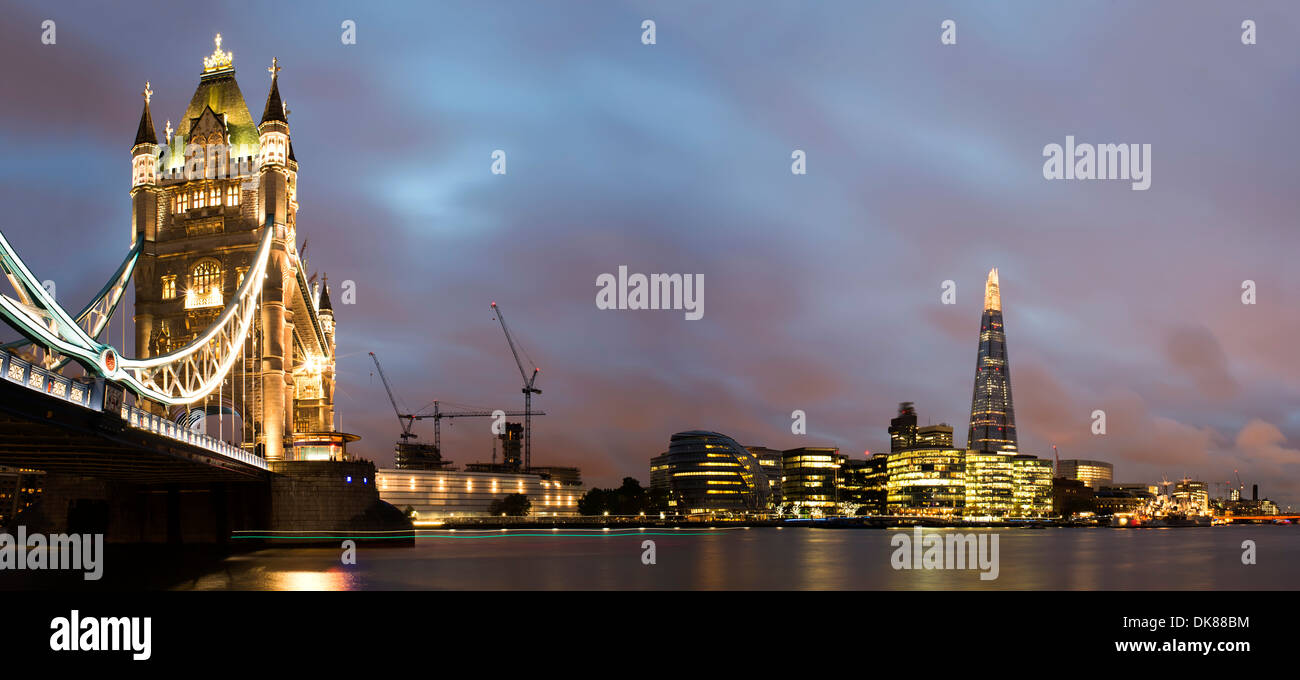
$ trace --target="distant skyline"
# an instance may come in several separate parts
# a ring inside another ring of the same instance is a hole
[[[400,428],[366,353],[374,350],[408,409],[433,402],[521,410],[520,377],[488,305],[495,300],[540,369],[532,454],[536,465],[579,465],[589,485],[614,486],[623,475],[648,480],[648,462],[676,432],[701,428],[774,449],[831,444],[854,456],[888,449],[888,425],[899,401],[915,401],[919,420],[966,430],[985,274],[999,268],[1021,453],[1110,461],[1118,483],[1190,476],[1214,484],[1240,477],[1283,506],[1300,504],[1300,283],[1295,111],[1300,109],[1300,25],[1284,3],[1147,2],[1136,5],[1001,3],[736,2],[707,3],[463,2],[414,7],[333,2],[255,5],[69,2],[43,7],[3,1],[0,50],[8,76],[0,85],[0,198],[8,208],[2,231],[39,277],[57,280],[59,301],[74,308],[96,291],[129,248],[129,156],[147,80],[156,124],[178,126],[216,33],[221,33],[251,111],[261,111],[275,56],[300,168],[299,234],[312,270],[330,276],[338,321],[338,411],[343,429],[363,436],[352,451],[387,466]],[[1133,192],[1128,183],[1044,180],[1043,148],[1071,136],[1086,142],[1151,144],[1150,188]],[[706,274],[704,318],[686,321],[681,311],[598,310],[596,278],[623,265],[631,271]],[[443,422],[445,455],[459,464],[491,458],[489,419]],[[1259,25],[1260,44],[1242,46],[1239,27],[1245,13]],[[939,45],[940,21],[958,21],[958,45]],[[358,304],[341,305],[337,285],[354,280]],[[658,44],[641,45],[641,21],[656,20]],[[792,150],[807,152],[807,175],[790,174]],[[356,21],[357,45],[340,44],[342,20]],[[40,24],[57,21],[57,45],[41,45]],[[508,175],[489,172],[496,148],[508,153]],[[794,409],[807,412],[807,436],[789,431]],[[1107,412],[1107,435],[1089,432],[1095,408]],[[1258,303],[1240,303],[1244,280],[1256,282]],[[940,303],[947,280],[956,282],[956,305]],[[414,429],[431,441],[432,422]]]

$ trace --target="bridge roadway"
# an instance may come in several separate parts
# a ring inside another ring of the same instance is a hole
[[[0,374],[0,466],[35,468],[46,472],[149,485],[159,484],[225,482],[265,482],[270,476],[262,460],[233,447],[225,448],[218,441],[183,430],[168,422],[153,418],[128,407],[114,414],[95,409],[90,394],[81,404],[31,386],[30,376],[40,370],[27,366],[27,378],[16,380],[7,374],[14,355],[0,356],[0,366],[7,370]],[[121,417],[121,412],[135,416],[136,425]],[[94,385],[76,385],[84,389],[94,389]],[[66,384],[60,392],[69,393]]]

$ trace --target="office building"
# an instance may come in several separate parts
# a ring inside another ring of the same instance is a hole
[[[1013,517],[1026,518],[1053,517],[1052,461],[1025,454],[1011,456],[1014,473],[1014,504]]]
[[[1067,479],[1073,479],[1081,481],[1095,491],[1104,486],[1110,486],[1113,482],[1113,466],[1110,462],[1078,459],[1060,460],[1055,476]]]
[[[814,509],[820,513],[833,514],[838,505],[838,476],[844,458],[836,447],[801,447],[784,451],[782,459],[782,492],[783,504],[798,512],[804,509]]]
[[[1179,510],[1191,514],[1203,514],[1209,511],[1209,495],[1208,486],[1205,482],[1187,479],[1183,479],[1176,483],[1172,497]]]
[[[985,518],[1003,518],[1016,514],[1017,502],[1015,491],[1017,487],[1016,467],[1012,456],[974,451],[965,451],[965,500],[963,514],[966,519]]]
[[[917,417],[913,402],[901,402],[899,406],[898,415],[890,421],[889,431],[891,446],[891,454],[916,447],[917,435]]]
[[[945,423],[918,427],[916,433],[916,448],[941,448],[945,449],[954,448],[953,427]]]
[[[888,514],[895,515],[950,517],[961,516],[965,505],[965,451],[958,449],[911,449],[890,454],[886,464],[888,474],[886,508]]]
[[[747,446],[747,451],[756,458],[762,471],[770,482],[771,496],[769,504],[772,508],[780,507],[782,501],[781,496],[781,484],[783,451],[760,446]]]

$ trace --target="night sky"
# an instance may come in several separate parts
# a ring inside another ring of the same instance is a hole
[[[60,300],[75,310],[107,279],[129,249],[130,156],[145,80],[152,81],[154,122],[177,125],[219,31],[255,119],[264,105],[272,56],[278,57],[300,173],[299,238],[308,240],[309,269],[330,276],[339,327],[338,413],[343,429],[364,436],[352,451],[386,465],[399,427],[366,352],[376,351],[407,408],[432,402],[521,409],[520,377],[488,305],[497,300],[540,373],[533,463],[581,466],[587,484],[610,485],[626,474],[648,481],[648,463],[678,430],[715,429],[751,446],[837,445],[855,457],[887,447],[887,427],[899,401],[915,401],[922,422],[950,422],[965,443],[985,275],[999,267],[1021,450],[1039,455],[1111,460],[1122,483],[1189,476],[1214,483],[1240,477],[1282,504],[1300,504],[1300,302],[1296,114],[1300,107],[1300,15],[1285,2],[1005,3],[734,2],[310,3],[53,3],[44,8],[0,2],[0,196],[4,233],[39,277],[55,279]],[[1068,135],[1085,142],[1152,144],[1152,187],[1133,192],[1126,181],[1046,181],[1042,148]],[[688,322],[681,311],[603,311],[595,308],[596,278],[624,264],[632,272],[703,273],[705,318]],[[444,421],[444,455],[461,464],[491,457],[489,420]],[[958,22],[958,45],[939,45],[940,21]],[[1258,24],[1259,45],[1241,45],[1241,21]],[[341,305],[337,284],[355,280],[357,303]],[[793,149],[806,150],[808,175],[791,175]],[[57,45],[41,45],[41,21],[56,20]],[[790,434],[794,409],[808,413],[807,436]],[[508,175],[489,172],[495,149],[507,151]],[[657,22],[657,45],[641,44],[641,21]],[[342,45],[340,23],[356,20],[357,45]],[[1107,435],[1090,434],[1094,409],[1107,412]],[[1257,282],[1258,304],[1241,304],[1243,280]],[[956,305],[939,302],[944,280],[957,283]]]

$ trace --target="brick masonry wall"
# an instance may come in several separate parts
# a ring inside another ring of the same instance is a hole
[[[274,474],[271,484],[271,529],[281,531],[410,530],[412,525],[399,510],[380,500],[375,483],[375,466],[366,462],[287,461],[270,463]]]

